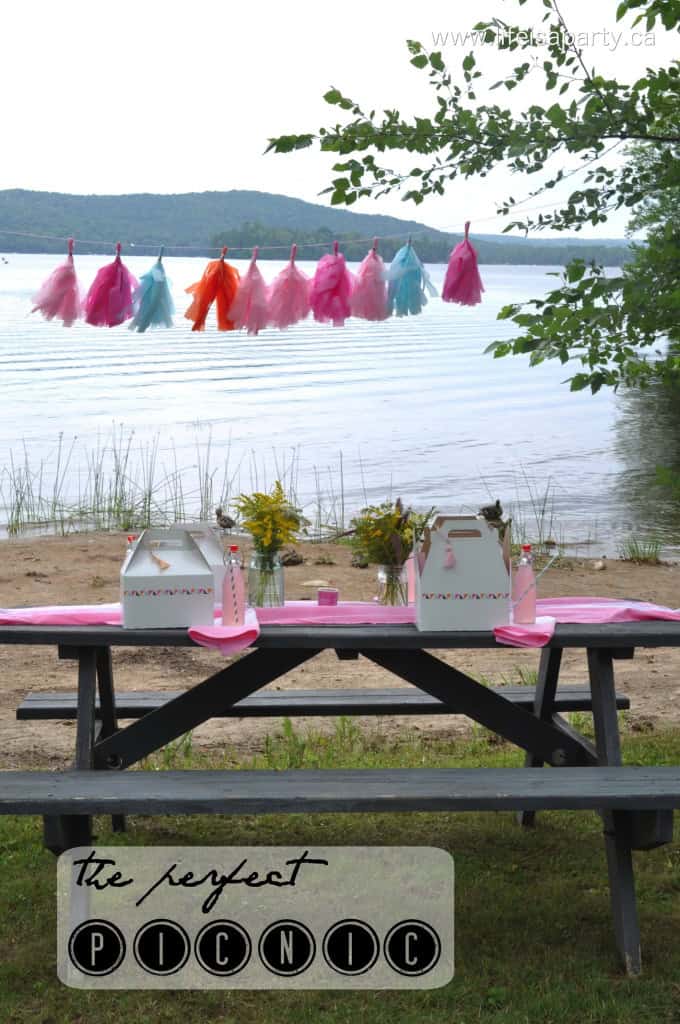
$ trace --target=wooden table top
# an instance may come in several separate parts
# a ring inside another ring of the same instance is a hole
[[[495,648],[508,651],[514,648],[496,641],[492,631],[462,631],[420,632],[414,624],[366,625],[264,625],[253,646],[258,648],[333,649],[454,649]],[[186,629],[127,629],[120,626],[52,626],[22,625],[18,626],[0,626],[0,644],[46,645],[55,644],[69,647],[112,646],[199,646],[190,638]],[[637,647],[680,647],[680,621],[648,621],[602,624],[557,624],[553,637],[547,646],[555,648],[582,648],[631,649]]]

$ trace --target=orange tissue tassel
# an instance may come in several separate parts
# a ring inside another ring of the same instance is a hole
[[[209,262],[200,281],[187,288],[186,292],[193,295],[193,301],[185,314],[186,318],[193,321],[192,331],[200,331],[205,329],[205,321],[211,305],[216,301],[217,313],[217,326],[220,331],[234,330],[234,322],[227,316],[235,297],[239,281],[239,274],[236,268],[225,262],[227,247],[223,247],[220,259]]]

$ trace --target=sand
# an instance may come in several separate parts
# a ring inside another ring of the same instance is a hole
[[[0,607],[109,602],[118,600],[118,574],[126,543],[124,534],[81,534],[60,538],[14,539],[0,542]],[[73,759],[75,722],[17,722],[16,708],[29,691],[74,689],[75,663],[58,660],[55,648],[0,646],[0,768],[46,768],[63,766]],[[607,560],[605,571],[597,571],[592,560],[571,560],[548,570],[540,584],[541,596],[583,595],[640,598],[675,607],[680,606],[680,565],[647,566]],[[631,698],[630,727],[644,731],[680,724],[680,649],[639,650],[633,660],[616,662],[617,688]],[[202,649],[113,649],[113,662],[117,690],[177,689],[200,681],[225,662],[219,653]],[[297,545],[305,564],[286,569],[286,598],[299,599],[315,596],[315,588],[304,585],[312,580],[339,587],[343,599],[370,600],[375,592],[376,570],[351,568],[351,550],[341,545]],[[398,680],[366,660],[340,661],[333,652],[326,652],[279,680],[276,687],[306,688],[373,687],[400,685]],[[516,682],[518,670],[537,668],[539,652],[512,650],[440,652],[440,656],[476,678],[483,677],[497,685]],[[265,735],[281,731],[278,719],[242,720],[219,719],[208,722],[194,732],[194,745],[203,748],[228,748],[241,755],[261,749]],[[390,737],[414,730],[425,737],[454,738],[472,727],[467,719],[457,716],[359,718],[361,727]],[[565,652],[561,681],[581,684],[588,678],[583,651]],[[297,722],[300,729],[333,730],[333,719],[308,719]]]

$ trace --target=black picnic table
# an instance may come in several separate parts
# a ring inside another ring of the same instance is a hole
[[[633,657],[635,647],[680,647],[680,622],[651,621],[602,625],[557,625],[552,641],[540,651],[537,687],[489,687],[437,657],[437,650],[508,649],[486,631],[420,632],[414,625],[263,626],[254,647],[187,691],[115,693],[111,651],[120,647],[196,647],[184,629],[127,629],[116,626],[0,626],[0,644],[56,645],[60,657],[77,661],[77,693],[31,693],[16,713],[20,719],[75,718],[77,722],[74,768],[67,772],[0,772],[0,812],[43,814],[46,846],[55,851],[91,843],[91,814],[111,812],[115,828],[123,828],[125,813],[223,813],[405,810],[516,809],[522,825],[533,825],[535,811],[544,807],[597,808],[602,813],[612,908],[618,947],[628,973],[640,971],[640,944],[631,850],[653,848],[672,839],[672,809],[680,806],[680,769],[622,767],[617,711],[629,703],[615,691],[614,661]],[[280,715],[418,714],[463,714],[526,751],[525,769],[436,769],[176,772],[146,773],[121,772],[212,717]],[[381,690],[262,690],[328,648],[344,659],[367,658],[412,686]],[[571,648],[586,650],[588,678],[584,686],[558,686],[563,650]],[[593,711],[595,744],[575,729],[559,712],[581,709]],[[559,771],[532,771],[546,764]],[[121,728],[119,718],[133,719]]]

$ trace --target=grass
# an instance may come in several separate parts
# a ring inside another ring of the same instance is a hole
[[[577,1024],[677,1024],[680,969],[680,851],[678,843],[635,855],[644,965],[644,975],[632,981],[621,974],[615,954],[600,822],[592,813],[549,812],[540,815],[535,830],[520,831],[511,814],[391,814],[133,818],[128,834],[111,836],[107,819],[96,820],[100,843],[130,845],[432,845],[450,850],[456,862],[456,977],[448,986],[429,992],[266,992],[133,991],[90,993],[64,988],[57,980],[55,962],[55,860],[42,849],[39,820],[7,817],[0,822],[2,877],[0,891],[0,1020],[5,1024],[114,1024],[127,1020],[173,1024],[349,1024],[360,1020],[372,1024],[524,1024],[538,1022]],[[227,748],[216,757],[197,752],[187,736],[147,762],[147,770],[230,765],[239,768],[520,765],[523,755],[509,744],[490,746],[482,740],[428,741],[411,732],[391,742],[361,731],[354,720],[342,719],[331,736],[296,731],[289,723],[258,753],[244,760]],[[680,732],[644,736],[624,735],[624,757],[628,763],[679,763]]]
[[[515,502],[508,502],[507,513],[512,517],[511,546],[513,557],[518,556],[522,544],[530,543],[533,549],[535,566],[541,569],[548,559],[556,556],[556,565],[569,566],[569,560],[566,555],[567,550],[572,557],[578,555],[582,548],[589,549],[597,543],[597,524],[586,525],[586,534],[579,538],[566,538],[558,520],[555,483],[550,476],[545,483],[539,483],[529,477],[524,468],[514,478]]]
[[[520,481],[516,483],[516,509],[513,514],[513,542],[519,544],[530,543],[542,552],[558,546],[556,539],[557,529],[555,514],[555,485],[550,477],[541,489],[529,478],[525,470],[521,470]]]
[[[516,494],[516,501],[508,507],[507,514],[512,518],[511,531],[511,556],[513,560],[518,559],[523,544],[531,544],[532,548],[534,568],[538,571],[542,570],[551,559],[555,566],[568,566],[569,560],[565,555],[566,544],[557,525],[555,506],[555,485],[550,477],[541,490],[522,469],[520,482],[515,482]]]
[[[640,564],[657,565],[661,564],[660,554],[662,546],[661,541],[656,538],[642,538],[634,536],[623,541],[619,548],[619,556],[622,560]]]
[[[538,674],[537,670],[521,666],[516,666],[512,675],[507,676],[503,673],[500,677],[500,684],[510,686],[529,686],[536,687],[538,680]]]

